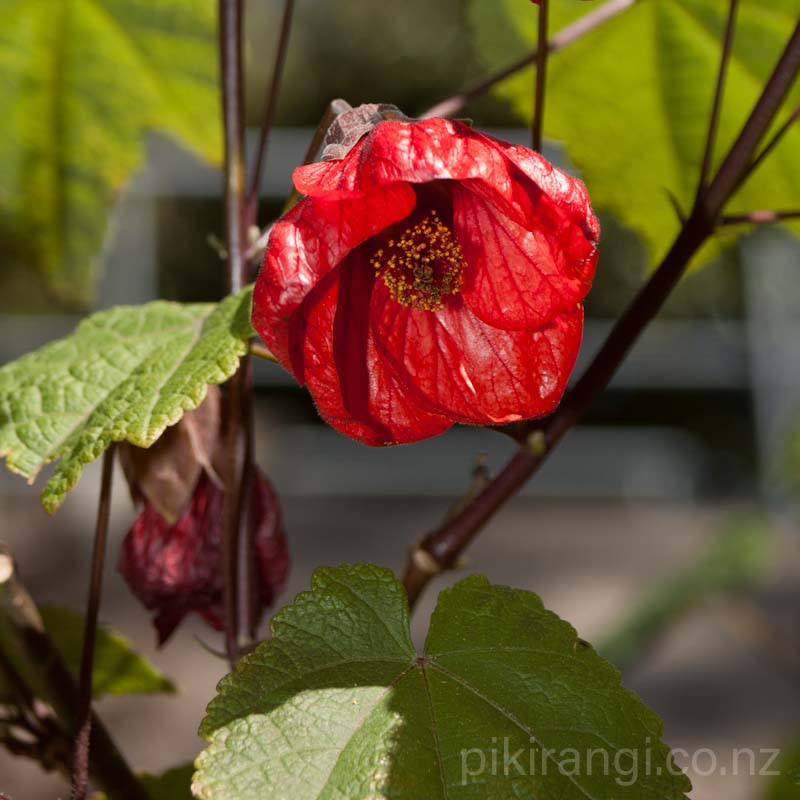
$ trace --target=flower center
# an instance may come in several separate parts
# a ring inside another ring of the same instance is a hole
[[[401,305],[421,310],[436,311],[444,307],[444,297],[458,293],[462,286],[465,263],[462,249],[451,231],[434,210],[428,213],[422,220],[406,229],[399,239],[392,239],[383,247],[376,251],[370,262],[387,287],[391,297]]]

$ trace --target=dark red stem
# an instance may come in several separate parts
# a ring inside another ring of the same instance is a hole
[[[106,546],[110,512],[115,447],[113,443],[103,454],[101,486],[97,512],[86,613],[84,623],[84,634],[78,692],[77,725],[73,753],[72,782],[72,800],[85,800],[88,788],[90,740],[92,717],[92,680],[97,627],[101,598]]]
[[[728,13],[723,41],[720,65],[718,70],[704,151],[698,184],[698,192],[702,191],[706,184],[712,165],[714,148],[721,110],[725,82],[727,74],[735,29],[735,23],[738,4],[738,0],[730,0]]]
[[[260,189],[269,138],[275,119],[290,36],[295,5],[295,0],[285,0],[280,32],[269,86],[267,94],[257,150],[256,162],[247,199],[245,218],[248,227],[257,224]]]
[[[480,494],[453,518],[428,535],[412,551],[404,580],[410,605],[414,604],[429,581],[439,571],[450,568],[484,525],[539,467],[556,445],[579,420],[606,386],[643,330],[656,314],[685,271],[693,255],[712,232],[724,205],[732,194],[800,71],[800,24],[798,24],[753,110],[709,186],[700,193],[692,211],[662,263],[631,303],[584,374],[568,393],[558,410],[546,421],[536,421],[517,427],[514,434],[523,447]]]
[[[737,188],[743,184],[757,169],[764,160],[780,142],[792,126],[800,117],[800,106],[798,106],[772,136],[742,174],[737,185]]]
[[[776,211],[765,209],[742,214],[724,215],[720,218],[720,224],[728,226],[742,224],[766,224],[795,219],[800,219],[800,210],[780,211]]]
[[[229,382],[225,408],[224,440],[226,456],[223,479],[225,484],[223,549],[225,637],[227,654],[232,668],[237,663],[241,645],[249,636],[248,620],[253,617],[246,574],[241,573],[240,564],[247,563],[252,548],[247,535],[242,535],[243,493],[247,470],[245,461],[248,431],[247,420],[252,399],[252,388],[248,358],[245,357],[238,371]],[[243,76],[242,28],[243,22],[242,0],[219,0],[219,33],[225,150],[224,169],[224,194],[228,290],[235,293],[242,288],[245,280],[246,223],[245,218]]]
[[[532,147],[536,152],[541,152],[545,102],[547,61],[549,52],[548,41],[548,0],[539,0],[538,11],[538,22],[534,109],[532,127]]]

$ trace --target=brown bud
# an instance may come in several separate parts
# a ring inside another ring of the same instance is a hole
[[[168,428],[150,448],[139,448],[126,443],[119,447],[119,457],[134,503],[149,501],[165,520],[171,523],[175,522],[191,497],[203,470],[213,481],[220,482],[212,466],[212,458],[218,442],[220,423],[220,389],[216,386],[209,386],[207,396],[197,409],[187,412],[177,424]]]

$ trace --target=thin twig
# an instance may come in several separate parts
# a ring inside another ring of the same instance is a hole
[[[466,87],[459,93],[441,101],[427,110],[419,114],[418,118],[448,117],[457,113],[469,102],[485,93],[512,75],[536,62],[538,53],[534,51]],[[635,4],[636,0],[608,0],[556,33],[550,40],[548,48],[550,54],[558,52]]]
[[[546,72],[549,49],[548,44],[548,0],[539,0],[538,11],[536,69],[535,85],[534,108],[532,127],[532,149],[541,153],[546,84]]]
[[[259,199],[263,169],[270,135],[275,119],[290,35],[295,4],[295,0],[285,0],[281,25],[271,78],[267,94],[257,150],[256,161],[245,209],[245,219],[248,227],[257,224]]]
[[[227,281],[229,292],[237,292],[243,286],[246,263],[244,255],[246,228],[244,213],[244,118],[243,107],[242,0],[219,0],[219,26],[225,148],[224,185],[227,258]],[[240,609],[240,603],[247,600],[249,593],[241,593],[239,565],[241,561],[239,549],[248,547],[241,537],[240,496],[246,471],[243,461],[243,421],[250,398],[249,371],[244,362],[228,384],[224,430],[226,460],[223,479],[225,484],[223,549],[225,642],[231,669],[238,661],[239,639],[246,634],[240,627],[241,620],[251,616],[247,609]]]
[[[792,126],[800,117],[800,106],[798,106],[768,141],[759,153],[742,174],[737,185],[737,188],[743,184],[756,170],[771,151],[776,147]]]
[[[708,128],[698,184],[697,193],[703,192],[712,166],[714,148],[719,122],[726,79],[735,29],[738,0],[729,0],[729,7],[723,41],[720,63],[718,70]]]
[[[106,545],[110,514],[115,448],[113,444],[103,453],[101,485],[97,513],[86,613],[84,623],[84,635],[79,682],[77,726],[73,755],[72,782],[72,800],[85,800],[88,789],[90,740],[92,717],[91,699],[94,656],[104,568]]]
[[[735,189],[737,180],[752,158],[800,71],[800,24],[798,24],[755,106],[708,188],[702,193],[662,263],[638,294],[618,322],[584,374],[567,395],[557,411],[545,421],[533,421],[514,429],[522,447],[506,466],[473,501],[451,520],[427,536],[412,550],[404,579],[410,606],[414,604],[434,574],[451,567],[487,521],[535,472],[561,440],[582,417],[608,383],[641,333],[656,314],[685,271],[692,257],[712,232],[724,205]]]
[[[800,219],[800,210],[786,211],[775,211],[766,209],[753,211],[745,214],[723,215],[720,219],[720,225],[729,226],[743,224],[765,224],[794,219]]]

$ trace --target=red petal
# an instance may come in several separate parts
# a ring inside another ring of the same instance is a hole
[[[305,380],[322,417],[337,430],[368,445],[377,446],[424,439],[441,433],[452,425],[451,420],[420,407],[420,398],[411,397],[377,352],[368,324],[369,294],[364,285],[364,270],[370,265],[362,263],[350,264],[350,258],[342,270],[322,281],[303,306],[293,337],[298,342],[294,371]],[[340,276],[349,273],[341,282],[347,285],[349,292],[340,287]]]
[[[462,293],[467,304],[479,318],[493,327],[516,330],[544,325],[562,311],[572,308],[585,296],[591,285],[592,270],[588,275],[583,262],[576,268],[567,258],[562,246],[565,233],[554,229],[547,218],[532,216],[528,225],[523,227],[474,193],[458,185],[453,188],[453,225],[469,267]]]
[[[527,148],[505,142],[496,142],[512,163],[516,166],[554,203],[557,208],[580,228],[586,241],[592,246],[590,253],[594,255],[592,270],[596,259],[596,246],[600,232],[599,222],[593,213],[589,196],[585,186],[582,182],[555,167],[539,154]],[[581,257],[576,254],[571,257],[577,261]]]
[[[415,205],[415,194],[409,185],[396,184],[377,188],[364,197],[345,200],[304,199],[276,223],[270,236],[264,263],[254,290],[252,322],[261,339],[287,369],[291,371],[288,353],[289,320],[314,286],[358,245],[376,233],[407,216]]]
[[[404,307],[394,301],[381,282],[377,281],[372,304],[372,323],[377,345],[395,368],[401,380],[416,388],[434,408],[460,422],[482,424],[507,422],[546,415],[556,407],[562,395],[579,350],[584,312],[580,306],[561,314],[548,324],[536,329],[517,331],[500,330],[481,322],[469,309],[461,298],[452,298],[442,310],[431,312]]]
[[[356,196],[382,185],[397,182],[424,183],[436,180],[450,179],[454,180],[483,179],[492,185],[507,183],[508,165],[504,154],[493,139],[478,133],[462,123],[444,119],[429,119],[411,123],[396,121],[382,121],[340,161],[326,161],[299,167],[294,171],[294,184],[301,194],[319,197]]]

